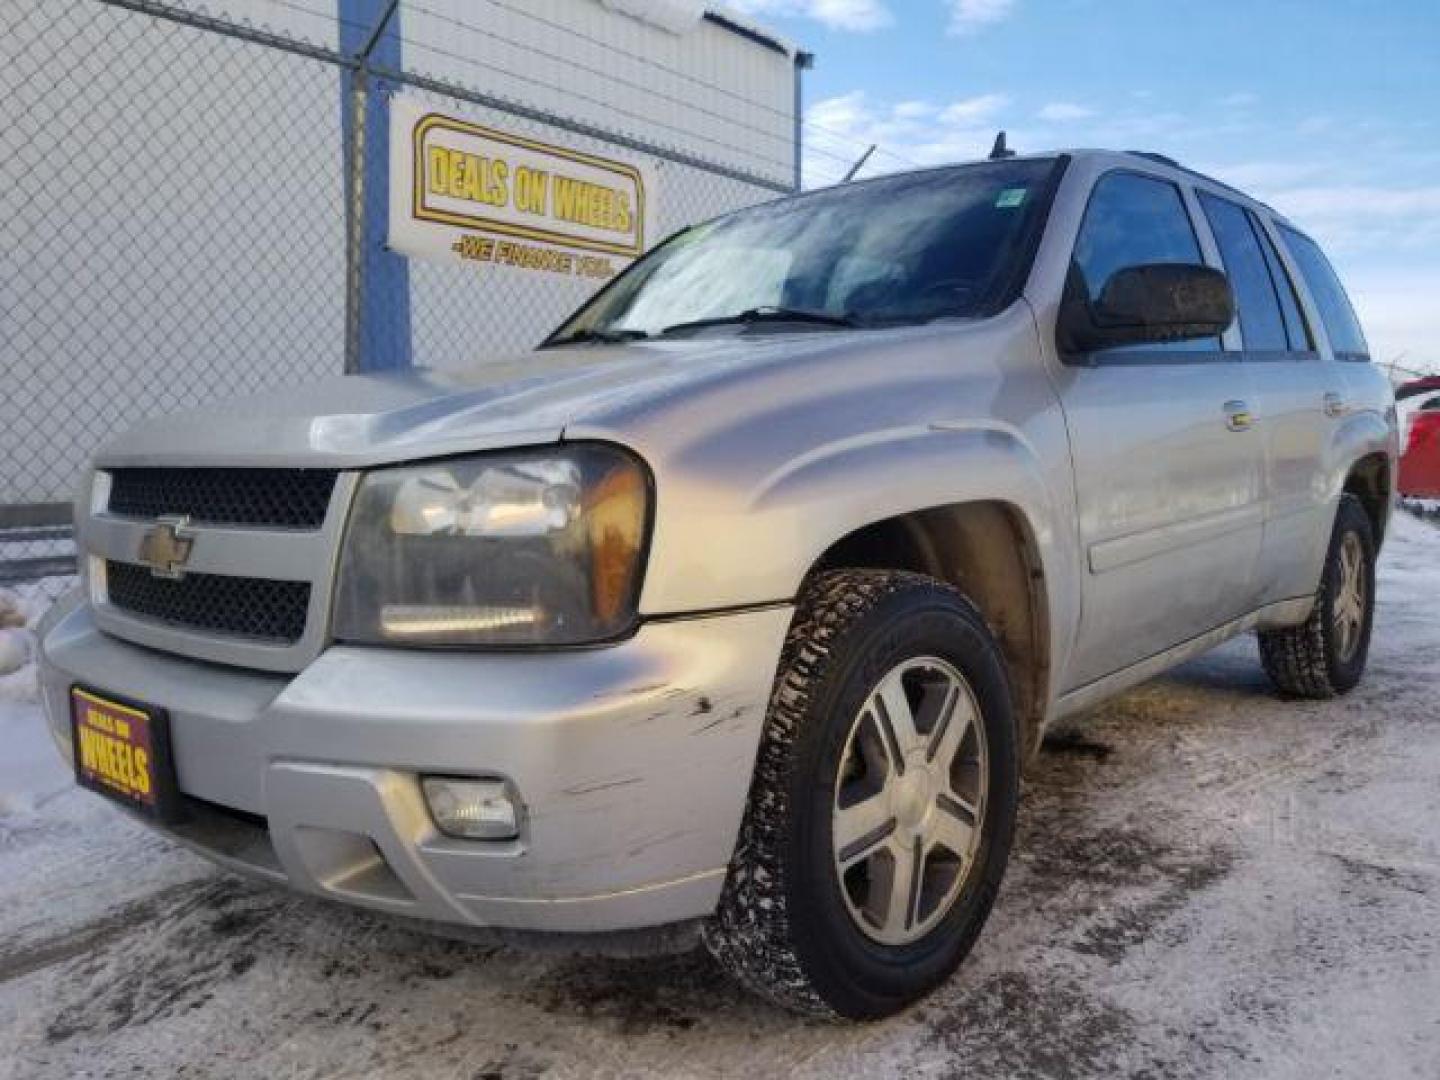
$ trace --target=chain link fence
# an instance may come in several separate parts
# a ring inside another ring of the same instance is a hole
[[[405,5],[386,4],[373,25],[347,25],[339,7],[322,0],[234,0],[234,13],[148,0],[0,0],[0,429],[7,441],[0,462],[0,590],[52,598],[67,587],[74,569],[69,502],[88,457],[109,437],[143,419],[209,401],[369,367],[356,327],[366,320],[364,278],[388,255],[375,225],[376,202],[361,190],[364,122],[354,119],[402,92],[484,124],[569,148],[652,162],[666,192],[652,236],[784,192],[790,183],[723,164],[616,125],[613,131],[501,98],[490,88],[434,78],[370,51],[405,16]],[[408,355],[415,365],[455,368],[530,347],[595,287],[579,278],[540,289],[502,268],[412,260],[406,265]]]

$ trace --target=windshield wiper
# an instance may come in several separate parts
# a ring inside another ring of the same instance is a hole
[[[748,309],[734,314],[680,322],[662,329],[657,336],[666,336],[673,333],[716,326],[736,324],[746,325],[770,322],[800,322],[844,328],[854,328],[860,325],[847,315],[819,311],[771,306],[762,306]]]
[[[596,343],[603,344],[616,344],[650,338],[650,334],[644,330],[634,329],[609,329],[587,328],[578,330],[559,338],[553,338],[543,343],[541,347]]]

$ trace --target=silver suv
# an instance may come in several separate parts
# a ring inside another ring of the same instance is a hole
[[[533,352],[450,376],[424,371],[350,378],[144,424],[101,452],[77,507],[85,594],[45,635],[41,676],[52,730],[80,781],[224,865],[342,901],[443,923],[580,934],[689,929],[744,983],[791,1009],[860,1019],[891,1013],[945,980],[974,942],[997,894],[1011,845],[1021,774],[1048,725],[1244,631],[1258,630],[1261,660],[1282,694],[1322,698],[1354,687],[1367,660],[1376,554],[1389,517],[1397,441],[1392,401],[1337,278],[1315,244],[1268,207],[1156,155],[1086,151],[982,162],[852,183],[745,210],[680,233],[638,261]]]

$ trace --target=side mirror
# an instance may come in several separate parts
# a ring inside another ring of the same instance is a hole
[[[1116,346],[1186,340],[1219,335],[1232,323],[1235,311],[1233,294],[1226,275],[1210,267],[1191,264],[1146,264],[1122,268],[1110,276],[1094,303],[1082,298],[1068,300],[1061,306],[1060,339],[1064,352],[1085,353]]]

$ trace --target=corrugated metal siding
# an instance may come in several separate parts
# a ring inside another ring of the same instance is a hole
[[[785,185],[793,182],[795,157],[794,74],[792,57],[708,20],[699,20],[691,31],[679,36],[603,6],[598,0],[402,0],[399,9],[405,68],[678,150]],[[338,46],[335,0],[166,0],[172,6],[262,28],[332,49]],[[716,4],[718,14],[745,22]]]
[[[161,0],[167,7],[269,31],[281,36],[306,42],[331,50],[338,49],[337,0]]]
[[[594,0],[418,0],[401,4],[407,68],[664,145],[784,184],[792,182],[794,169],[793,63],[790,57],[705,20],[685,35],[676,35],[607,9]]]

